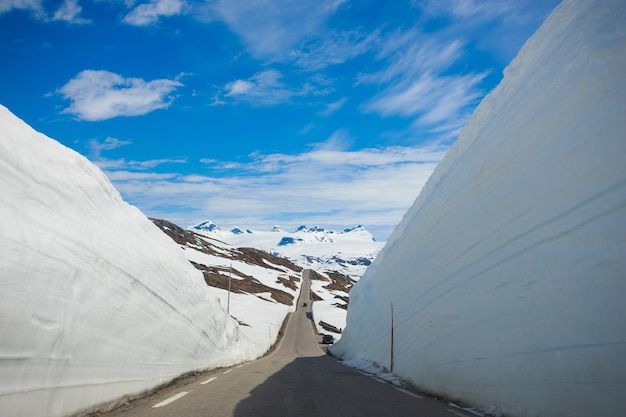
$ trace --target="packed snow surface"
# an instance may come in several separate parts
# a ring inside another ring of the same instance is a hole
[[[485,98],[371,266],[352,290],[345,334],[332,352],[354,362],[365,360],[391,370],[391,320],[394,323],[394,373],[422,388],[477,407],[484,406],[514,416],[622,416],[626,382],[626,163],[626,4],[623,0],[582,1],[566,0],[554,11],[506,69],[502,83]]]
[[[241,335],[237,323],[225,314],[217,298],[211,295],[201,273],[186,260],[180,248],[137,209],[125,203],[102,172],[83,157],[32,129],[4,108],[0,106],[0,272],[0,413],[4,416],[64,416],[152,388],[188,371],[231,364],[260,356],[265,349]]]

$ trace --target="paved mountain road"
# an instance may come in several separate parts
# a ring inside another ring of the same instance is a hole
[[[302,291],[297,309],[289,318],[283,339],[278,348],[271,355],[255,361],[225,369],[210,371],[183,384],[178,384],[149,397],[132,403],[129,408],[108,413],[106,417],[277,417],[296,416],[300,417],[319,416],[333,417],[396,416],[449,417],[470,415],[457,408],[451,407],[445,403],[409,392],[345,366],[330,356],[325,355],[320,344],[322,338],[314,332],[311,321],[306,314],[311,309],[309,273],[306,269],[303,273]]]

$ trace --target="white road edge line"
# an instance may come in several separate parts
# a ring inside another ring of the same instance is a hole
[[[209,383],[219,378],[215,377],[212,377],[200,383],[202,385],[208,384]]]
[[[460,417],[467,417],[467,415],[461,413],[450,409],[447,409],[447,411]]]
[[[269,358],[273,356],[281,347],[283,343],[284,339],[284,334],[283,336],[280,341],[280,342],[276,348],[272,353],[265,357],[265,358]],[[285,328],[286,330],[288,326],[291,319],[291,314],[290,314],[287,319],[287,323],[285,324]]]
[[[318,340],[319,335],[317,334],[315,325],[316,324],[312,323],[311,331],[313,336],[314,342],[315,343],[318,350],[318,351],[324,355],[325,353],[321,347],[320,346]]]
[[[225,371],[224,370],[223,374],[227,374],[233,371],[231,370],[233,369],[229,369]]]
[[[402,388],[395,388],[399,391],[410,396],[415,397],[413,398],[423,399],[423,397],[414,393],[411,392]]]
[[[190,392],[183,391],[159,403],[154,405],[152,408],[158,408],[169,404],[183,397],[189,393]]]

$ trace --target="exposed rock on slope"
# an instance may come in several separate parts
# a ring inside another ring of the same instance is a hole
[[[256,294],[270,293],[273,300],[292,307],[294,300],[294,294],[277,288],[282,286],[295,292],[299,289],[300,277],[294,273],[300,273],[302,269],[290,261],[253,248],[232,248],[222,243],[189,230],[184,229],[170,222],[160,219],[151,219],[155,224],[183,248],[192,249],[208,255],[214,255],[226,261],[238,261],[280,273],[275,283],[279,285],[270,286],[262,283],[257,278],[229,266],[219,265],[209,265],[198,262],[190,261],[194,266],[202,272],[206,283],[210,286],[227,290],[241,294],[245,293]]]

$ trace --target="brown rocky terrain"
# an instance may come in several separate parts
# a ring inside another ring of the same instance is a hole
[[[182,228],[171,222],[160,219],[151,219],[159,228],[183,248],[191,248],[206,254],[230,260],[244,262],[251,265],[255,265],[283,273],[277,279],[277,287],[272,287],[262,283],[256,278],[235,269],[216,265],[207,265],[190,261],[194,266],[202,272],[207,285],[222,289],[228,289],[230,280],[230,290],[235,293],[264,294],[270,293],[273,300],[286,305],[293,305],[294,297],[291,293],[281,290],[280,286],[293,290],[297,290],[302,268],[290,261],[253,248],[231,248],[222,242],[216,241],[212,244],[212,239]]]

